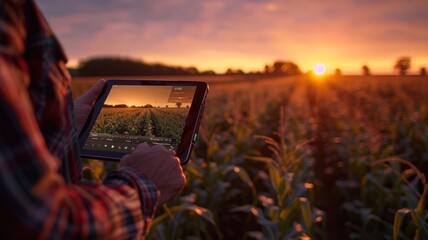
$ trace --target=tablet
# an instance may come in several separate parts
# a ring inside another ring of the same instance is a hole
[[[202,117],[208,86],[206,82],[190,81],[137,80],[125,80],[116,79],[106,81],[104,88],[96,101],[84,126],[79,136],[80,152],[81,157],[98,159],[119,161],[123,156],[132,152],[139,144],[144,143],[151,145],[163,145],[167,148],[175,151],[182,165],[187,163],[196,139],[199,126]]]

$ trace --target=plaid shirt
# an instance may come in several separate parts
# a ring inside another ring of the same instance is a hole
[[[81,169],[76,128],[74,124],[72,100],[70,90],[70,77],[65,67],[66,57],[46,21],[32,0],[0,0],[0,7],[0,232],[0,239],[135,239],[147,232],[157,204],[158,193],[153,183],[144,178],[140,178],[127,168],[108,173],[103,184],[79,183]]]

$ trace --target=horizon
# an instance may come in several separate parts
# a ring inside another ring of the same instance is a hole
[[[180,107],[178,107],[175,103],[173,106],[165,105],[164,106],[160,105],[153,105],[149,104],[141,105],[130,105],[123,103],[118,103],[114,105],[106,104],[104,104],[103,107],[114,108],[189,108],[190,106],[191,105],[187,103],[186,105],[180,105]],[[147,107],[147,105],[149,105],[152,107]]]
[[[408,74],[417,74],[421,67],[428,68],[428,33],[425,29],[428,24],[428,15],[424,12],[428,7],[428,1],[417,0],[410,3],[401,0],[385,1],[333,1],[323,2],[293,1],[229,1],[201,2],[192,0],[174,1],[129,1],[118,3],[114,1],[88,1],[77,0],[72,2],[61,0],[53,4],[46,0],[38,0],[39,5],[63,45],[69,60],[68,66],[77,66],[78,62],[89,57],[110,55],[127,56],[150,63],[160,63],[177,66],[195,67],[202,71],[212,70],[220,74],[228,69],[241,69],[245,72],[263,70],[264,66],[279,60],[291,61],[297,64],[304,73],[310,70],[318,63],[326,65],[326,74],[332,74],[337,67],[346,75],[361,73],[362,65],[368,65],[374,75],[396,73],[393,67],[397,59],[404,56],[412,57],[412,65]]]
[[[151,65],[156,64],[161,64],[165,66],[178,67],[186,68],[195,67],[195,65],[188,66],[184,65],[175,65],[164,62],[154,61],[156,62],[149,62],[142,59],[135,58],[131,56],[118,56],[120,55],[110,56],[107,55],[103,56],[89,56],[85,59],[76,62],[72,61],[67,63],[67,67],[73,69],[78,69],[81,63],[89,59],[115,58],[122,59],[126,59],[135,61],[139,61],[142,63]],[[375,69],[371,68],[371,66],[367,65],[370,70],[372,75],[382,76],[397,75],[398,71],[392,67],[390,71]],[[343,70],[339,68],[341,70],[343,75],[362,75],[362,67],[365,65],[361,65],[359,70],[352,71],[348,71],[343,74]],[[420,75],[420,68],[411,67],[408,71],[406,75]],[[227,69],[219,72],[212,69],[200,69],[196,67],[200,72],[205,71],[214,71],[218,75],[227,75]],[[259,69],[255,69],[244,71],[245,73],[258,72],[263,72],[265,66],[272,66],[273,62],[265,64],[263,68]],[[334,75],[336,68],[332,69],[325,66],[325,75]],[[318,63],[311,67],[313,68],[306,70],[308,71],[303,70],[298,66],[300,69],[302,74],[305,74],[315,70],[315,68],[321,63]],[[232,70],[240,70],[242,69],[236,68],[229,68]],[[428,63],[427,66],[420,66],[426,69],[428,68]],[[284,59],[278,59],[279,62]],[[392,66],[396,63],[393,61]]]

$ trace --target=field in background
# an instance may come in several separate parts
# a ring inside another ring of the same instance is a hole
[[[344,76],[317,78],[308,76],[282,77],[269,79],[201,76],[197,80],[205,80],[211,85],[206,108],[196,146],[189,163],[184,168],[188,181],[183,193],[158,211],[147,239],[183,239],[191,237],[199,239],[297,239],[308,237],[314,239],[428,239],[427,208],[426,196],[428,189],[425,178],[428,174],[428,77],[416,76],[401,77],[397,76]],[[75,96],[81,95],[96,79],[74,79],[73,89]],[[98,176],[115,165],[88,159],[89,164]],[[153,80],[162,77],[148,77]]]

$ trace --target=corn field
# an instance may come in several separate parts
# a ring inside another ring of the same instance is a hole
[[[189,163],[184,166],[187,182],[182,194],[159,208],[149,234],[145,239],[428,239],[427,181],[428,169],[428,77],[416,76],[339,76],[319,78],[303,75],[296,77],[282,77],[267,79],[254,77],[245,81],[217,81],[209,79],[210,90],[197,142]],[[85,173],[86,178],[96,179],[116,165],[93,160],[84,160],[97,176]],[[73,90],[76,97],[93,83],[82,79],[74,81]]]
[[[91,132],[96,133],[101,133],[127,135],[140,135],[152,137],[154,136],[159,137],[165,137],[170,138],[176,141],[179,141],[184,127],[185,120],[189,112],[189,108],[129,108],[128,107],[122,108],[106,108],[102,108],[98,117],[93,127]]]

